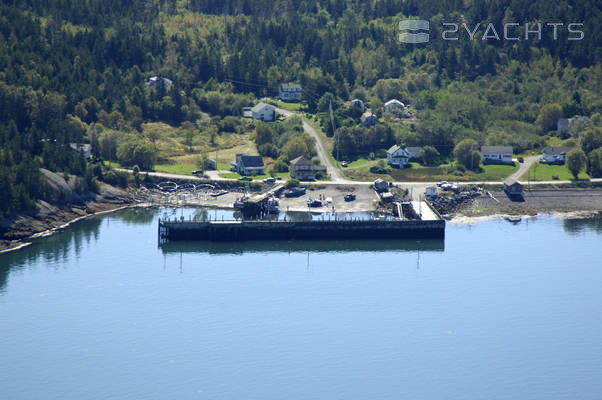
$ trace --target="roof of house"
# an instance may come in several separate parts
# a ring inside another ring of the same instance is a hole
[[[419,153],[422,149],[422,147],[418,147],[420,146],[416,147],[406,147],[406,151],[410,152],[411,153]]]
[[[543,154],[552,155],[560,155],[565,154],[571,150],[575,148],[573,147],[545,147],[543,150]]]
[[[91,151],[91,144],[81,143],[70,143],[70,147],[75,150],[77,151],[81,151],[86,152]]]
[[[405,105],[400,101],[396,99],[392,99],[388,101],[383,105],[386,107],[392,105],[403,107],[405,107]]]
[[[364,122],[369,118],[375,118],[377,119],[376,115],[374,115],[371,111],[367,111],[363,113],[361,117],[361,121]]]
[[[302,89],[301,85],[296,83],[282,83],[280,86],[281,89],[285,90],[298,89]]]
[[[312,165],[312,162],[308,159],[302,155],[298,157],[297,157],[290,161],[290,164],[294,166],[308,165]]]
[[[409,154],[406,149],[403,148],[398,145],[394,145],[387,150],[387,154],[393,155],[394,154],[401,150],[403,154],[409,156]]]
[[[482,146],[480,151],[484,154],[508,154],[512,155],[513,151],[513,147],[509,146]]]
[[[354,106],[355,105],[359,105],[363,106],[364,104],[364,102],[360,99],[356,99],[358,98],[354,99],[350,101],[350,105]]]
[[[520,182],[519,182],[513,178],[509,177],[507,177],[503,182],[505,186],[511,186],[517,184],[521,185]]]
[[[268,107],[275,110],[275,107],[271,105],[266,103],[261,102],[259,103],[250,109],[254,112],[261,112],[264,108]]]
[[[237,160],[240,159],[240,161],[244,167],[264,167],[264,165],[263,160],[261,156],[253,156],[245,154],[237,154]]]

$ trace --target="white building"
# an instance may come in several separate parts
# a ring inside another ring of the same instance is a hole
[[[483,164],[512,164],[513,162],[512,158],[513,150],[512,146],[481,146],[482,160]]]
[[[566,156],[568,152],[575,148],[573,147],[547,147],[543,149],[542,156],[542,162],[550,164],[564,164],[566,161]]]
[[[160,78],[156,76],[149,78],[147,82],[146,83],[147,86],[158,87],[159,87],[161,83],[163,84],[166,89],[172,86],[173,82],[169,79],[165,78]]]
[[[351,109],[352,108],[355,107],[359,108],[363,113],[365,110],[365,105],[363,101],[359,99],[355,99],[351,100],[349,105]]]
[[[384,111],[387,113],[400,112],[404,110],[405,109],[405,105],[400,101],[395,99],[391,99],[393,100],[390,100],[384,104]]]
[[[80,143],[70,143],[70,147],[75,151],[76,151],[80,153],[85,157],[83,158],[89,158],[91,154],[91,149],[92,149],[90,144]]]
[[[398,168],[404,168],[408,163],[410,158],[410,154],[403,148],[397,145],[395,145],[387,150],[387,162],[390,166]]]
[[[266,121],[267,122],[275,120],[275,113],[276,115],[275,107],[269,104],[261,102],[251,108],[251,114],[253,119],[256,120]]]
[[[294,83],[282,83],[279,88],[279,98],[283,101],[288,102],[301,101],[302,95],[302,89],[301,85]]]

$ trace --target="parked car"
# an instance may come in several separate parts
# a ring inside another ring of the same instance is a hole
[[[437,186],[442,187],[445,185],[450,184],[446,181],[442,181],[438,183]]]
[[[241,176],[241,177],[237,179],[240,181],[251,181],[254,180],[250,177],[246,176]]]
[[[201,170],[195,170],[191,172],[194,175],[200,175],[198,174],[202,175],[203,173],[203,171]]]
[[[273,183],[277,180],[276,179],[272,177],[267,177],[269,178],[262,179],[263,183]]]
[[[524,158],[522,157],[518,157],[517,159],[519,163],[523,163],[524,162]]]
[[[308,207],[322,207],[323,205],[322,201],[310,198],[308,198],[307,203]]]
[[[348,193],[344,196],[344,200],[347,202],[354,201],[356,199],[356,195],[352,193]]]
[[[346,161],[342,161],[341,164],[342,167],[346,167],[348,166],[348,162]]]

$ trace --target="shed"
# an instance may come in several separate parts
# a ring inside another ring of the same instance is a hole
[[[504,191],[509,195],[519,196],[523,194],[523,188],[522,184],[514,179],[509,177],[504,180],[503,185]]]
[[[388,190],[388,183],[385,181],[381,179],[378,179],[374,181],[373,186],[374,184],[374,189],[378,192],[387,192]]]

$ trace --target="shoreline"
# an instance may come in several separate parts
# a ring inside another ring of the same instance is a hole
[[[133,203],[135,204],[120,205],[115,208],[111,208],[94,212],[84,215],[80,215],[76,217],[63,219],[61,221],[61,225],[57,226],[34,233],[22,239],[12,240],[0,240],[0,255],[3,254],[19,250],[29,246],[34,242],[29,241],[50,236],[63,230],[75,223],[92,217],[104,215],[124,210],[130,208],[138,207],[141,205]],[[95,203],[95,205],[106,205],[110,203]]]

